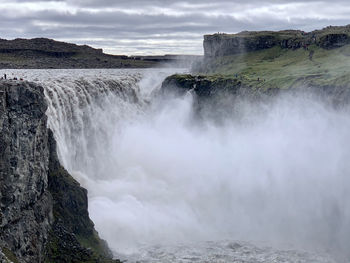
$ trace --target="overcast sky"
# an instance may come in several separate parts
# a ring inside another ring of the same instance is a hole
[[[203,35],[218,32],[236,33],[245,30],[264,30],[301,29],[307,31],[331,25],[343,25],[350,24],[350,0],[314,1],[272,0],[268,1],[248,0],[185,0],[181,1],[175,0],[57,0],[53,1],[25,0],[0,0],[0,37],[5,39],[44,37],[81,44],[87,44],[97,48],[103,48],[106,53],[121,54],[203,54],[202,45]]]

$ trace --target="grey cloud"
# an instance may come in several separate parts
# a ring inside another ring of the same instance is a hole
[[[215,1],[209,0],[197,0],[185,1],[163,0],[146,0],[148,1],[140,0],[130,0],[132,1],[124,0],[117,0],[119,1],[111,0],[64,0],[68,3],[83,6],[130,6],[136,5],[143,6],[165,6],[174,5],[179,3],[196,4],[211,4]],[[222,4],[228,3],[233,4],[247,4],[247,3],[264,5],[269,3],[276,4],[284,3],[313,2],[325,2],[327,1],[311,0],[302,1],[298,0],[269,0],[265,1],[255,0],[220,0],[215,3]],[[348,2],[345,0],[334,0],[333,2]]]
[[[307,15],[293,19],[294,14],[290,14],[292,19],[286,19],[277,14],[271,15],[249,13],[251,6],[262,7],[273,13],[278,11],[273,10],[274,4],[306,3],[317,3],[313,1],[258,1],[254,0],[238,1],[219,0],[215,6],[209,6],[212,1],[206,0],[183,1],[155,0],[146,1],[136,0],[120,0],[116,1],[108,0],[66,0],[59,3],[65,3],[66,10],[57,10],[53,8],[33,10],[26,12],[6,9],[6,4],[0,6],[0,33],[3,38],[30,37],[46,37],[101,47],[116,53],[139,53],[143,51],[147,53],[202,53],[202,35],[217,32],[238,32],[244,30],[276,30],[290,28],[299,28],[305,30],[309,30],[326,26],[330,24],[336,25],[347,24],[348,20],[341,17],[347,10],[333,9],[332,15],[328,18],[314,16],[316,12],[324,13],[328,10],[313,11],[313,16]],[[163,12],[150,13],[144,12],[130,12],[126,10],[147,10],[151,8],[165,8],[174,12],[167,13]],[[20,9],[21,3],[36,5],[37,0],[16,0]],[[350,8],[350,4],[344,1],[336,0],[331,5],[338,4]],[[189,4],[193,5],[198,4],[198,8],[191,8],[185,11],[183,7]],[[247,12],[246,17],[238,17],[241,12]],[[118,9],[106,9],[106,7],[117,7]],[[322,7],[322,1],[316,4]],[[58,1],[45,1],[53,3]],[[302,12],[310,10],[299,10]]]

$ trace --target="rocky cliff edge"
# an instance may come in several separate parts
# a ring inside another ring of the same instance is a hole
[[[350,25],[345,26],[330,26],[323,29],[310,32],[306,32],[299,30],[267,31],[244,31],[237,34],[232,34],[218,33],[204,36],[204,42],[203,42],[205,58],[212,58],[248,52],[271,48],[276,46],[287,49],[307,48],[311,45],[316,45],[325,49],[330,49],[340,47],[350,43]]]
[[[80,186],[59,163],[56,152],[56,143],[52,133],[47,127],[47,118],[45,114],[47,107],[43,92],[43,87],[27,82],[1,81],[0,86],[0,262],[118,262],[111,259],[111,254],[105,242],[100,239],[88,214],[87,191]]]

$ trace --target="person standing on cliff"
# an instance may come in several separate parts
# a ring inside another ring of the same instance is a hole
[[[4,79],[6,80],[7,79],[7,75],[5,73],[4,75]]]

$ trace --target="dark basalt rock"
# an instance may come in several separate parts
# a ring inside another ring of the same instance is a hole
[[[49,137],[48,141],[50,150],[49,167],[48,188],[53,198],[53,206],[54,222],[49,237],[46,255],[46,262],[53,262],[57,263],[64,262],[85,262],[89,261],[98,262],[120,262],[111,260],[112,255],[105,241],[99,239],[97,232],[95,231],[93,222],[89,219],[88,208],[87,191],[79,185],[60,164],[57,157],[56,142],[51,131],[49,131]],[[83,244],[89,247],[84,247]]]
[[[0,196],[0,212],[1,216],[0,233],[0,247],[13,252],[21,262],[42,262],[49,229],[52,218],[52,200],[51,195],[47,189],[48,183],[47,177],[49,154],[47,142],[48,137],[46,124],[47,118],[45,114],[46,106],[42,87],[27,82],[23,83],[8,82],[0,82]]]
[[[280,91],[276,89],[258,90],[251,86],[244,85],[239,78],[229,78],[222,76],[191,75],[190,74],[180,75],[175,74],[166,78],[162,83],[161,92],[163,94],[175,93],[177,95],[182,95],[188,92],[192,92],[202,100],[208,99],[212,99],[217,96],[227,96],[231,95],[238,96],[246,96],[252,98],[258,96],[275,94]]]
[[[323,48],[328,49],[340,47],[350,43],[350,39],[349,35],[342,33],[338,33],[340,34],[329,34],[321,37],[320,40],[320,46]]]
[[[334,86],[330,85],[320,86],[316,86],[306,82],[302,85],[298,86],[292,86],[286,89],[274,88],[261,88],[257,86],[260,83],[257,81],[249,85],[238,78],[216,75],[202,75],[176,74],[168,77],[163,81],[162,86],[159,92],[160,96],[168,96],[173,93],[176,96],[183,96],[190,91],[195,97],[195,108],[199,114],[203,108],[210,109],[214,112],[218,112],[223,109],[234,110],[237,104],[243,101],[254,103],[270,101],[276,96],[283,95],[311,96],[335,108],[339,108],[350,104],[350,90],[349,86]],[[220,118],[216,114],[215,118]]]
[[[212,35],[204,35],[204,52],[206,58],[210,58],[223,56],[248,52],[274,47],[280,43],[279,39],[275,36],[271,35],[251,36],[251,37],[235,35],[232,36],[224,34],[216,34]]]
[[[56,143],[52,133],[47,127],[47,118],[45,113],[47,108],[42,87],[29,82],[4,81],[0,81],[0,262],[27,262],[113,262],[111,254],[105,242],[100,239],[88,214],[87,205],[87,191],[79,185],[60,164],[56,152]]]
[[[268,99],[273,95],[276,95],[281,91],[277,89],[273,89],[261,90],[254,87],[245,85],[237,78],[229,78],[222,76],[188,75],[173,75],[166,78],[162,84],[159,95],[167,97],[167,96],[171,95],[183,97],[186,93],[191,92],[194,98],[193,105],[195,119],[200,119],[204,117],[211,119],[218,123],[224,120],[226,115],[233,115],[238,110],[240,103],[244,102],[253,103],[257,101],[261,102]]]

